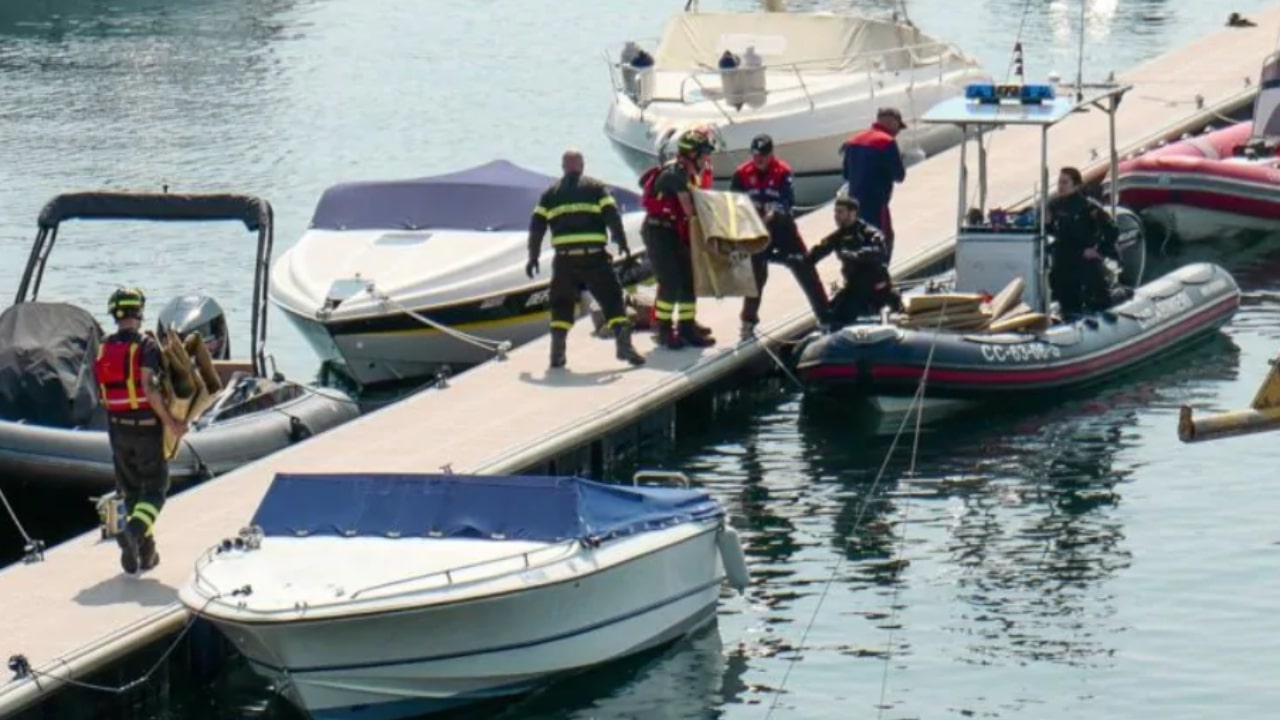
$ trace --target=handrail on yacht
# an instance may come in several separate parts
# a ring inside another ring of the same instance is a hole
[[[954,58],[970,59],[954,42],[936,41],[927,43],[861,53],[848,57],[883,57],[895,52],[907,52],[909,64],[906,70],[913,73],[910,80],[910,87],[914,88],[917,82],[914,74],[915,70],[933,65],[938,66],[938,83],[942,84],[947,66],[942,57],[949,53],[937,53],[925,58],[917,58],[915,51],[928,48],[941,48],[949,51]],[[649,102],[677,102],[688,105],[687,86],[691,80],[698,88],[705,99],[709,99],[728,124],[735,124],[735,120],[724,105],[723,98],[711,92],[701,79],[703,75],[721,76],[722,70],[708,68],[689,72],[680,82],[678,97],[655,97]],[[784,72],[789,71],[795,75],[798,87],[803,91],[811,112],[816,108],[816,103],[802,75],[802,70],[805,66],[839,58],[815,58],[773,66],[766,65],[763,69]],[[606,52],[606,59],[609,63],[611,84],[616,95],[625,89],[625,84],[620,81],[617,75],[624,63],[612,61]],[[879,70],[868,64],[864,69],[873,99],[875,92],[875,74],[889,71]],[[793,87],[775,88],[760,90],[765,97],[778,92],[794,89]]]

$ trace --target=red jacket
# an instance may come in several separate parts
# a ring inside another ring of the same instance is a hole
[[[793,172],[789,164],[774,157],[763,171],[757,168],[753,160],[747,160],[737,167],[732,178],[730,190],[748,194],[757,208],[761,210],[768,204],[776,204],[786,213],[790,212],[794,204]]]

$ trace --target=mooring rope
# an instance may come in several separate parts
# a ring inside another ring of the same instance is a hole
[[[4,506],[11,520],[18,531],[24,543],[24,551],[23,562],[30,563],[44,560],[43,552],[45,545],[42,540],[34,539],[29,535],[3,490],[0,488],[0,501]]]
[[[928,377],[942,324],[945,319],[948,300],[944,298],[934,330],[924,368],[913,398],[896,431],[872,484],[860,503],[850,530],[852,536],[861,525],[872,500],[883,478],[913,411],[916,416],[915,433],[908,473],[914,475],[919,447],[919,436]],[[819,593],[817,605],[808,620],[794,654],[766,712],[766,720],[771,718],[795,666],[832,585],[848,558],[848,554],[842,552]],[[892,661],[892,633],[890,633],[890,644],[885,653],[884,674],[882,678],[880,707],[883,712],[883,699],[887,686],[888,668]],[[890,609],[891,617],[895,611],[897,592],[896,586]],[[899,551],[900,556],[905,549],[905,525]],[[904,503],[904,518],[909,508],[910,501],[909,495]]]

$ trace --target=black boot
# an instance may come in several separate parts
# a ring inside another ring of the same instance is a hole
[[[645,358],[639,354],[632,344],[631,339],[632,327],[626,323],[618,323],[614,328],[617,358],[636,366],[645,364]]]
[[[127,574],[134,574],[138,572],[140,559],[139,555],[140,545],[146,529],[145,524],[140,520],[135,518],[129,520],[122,532],[117,535],[117,542],[121,549],[121,556],[120,560],[122,568]]]
[[[665,347],[669,349],[676,350],[682,348],[684,344],[680,338],[675,334],[672,321],[668,320],[662,320],[657,323],[655,338],[655,344],[660,347]]]
[[[144,535],[139,544],[139,567],[142,572],[151,570],[158,566],[160,559],[156,546],[155,540],[153,535]]]
[[[557,368],[564,367],[566,363],[567,330],[559,328],[552,328],[551,334],[550,368]]]
[[[714,345],[716,341],[709,331],[704,333],[694,321],[680,321],[678,327],[678,334],[684,345],[695,347],[708,347]]]

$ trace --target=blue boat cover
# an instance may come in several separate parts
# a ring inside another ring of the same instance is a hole
[[[437,537],[554,542],[571,539],[605,539],[660,529],[674,524],[723,516],[722,506],[702,490],[680,488],[608,485],[574,477],[457,475],[453,474],[276,474],[252,521],[267,536],[315,536],[417,538]]]
[[[525,169],[503,160],[497,160],[480,166],[449,174],[405,180],[349,182],[330,187],[322,195],[313,213],[310,228],[333,230],[402,230],[447,229],[485,231],[527,230],[532,213],[541,195],[557,178]],[[632,191],[609,186],[621,213],[640,209],[640,196]]]

